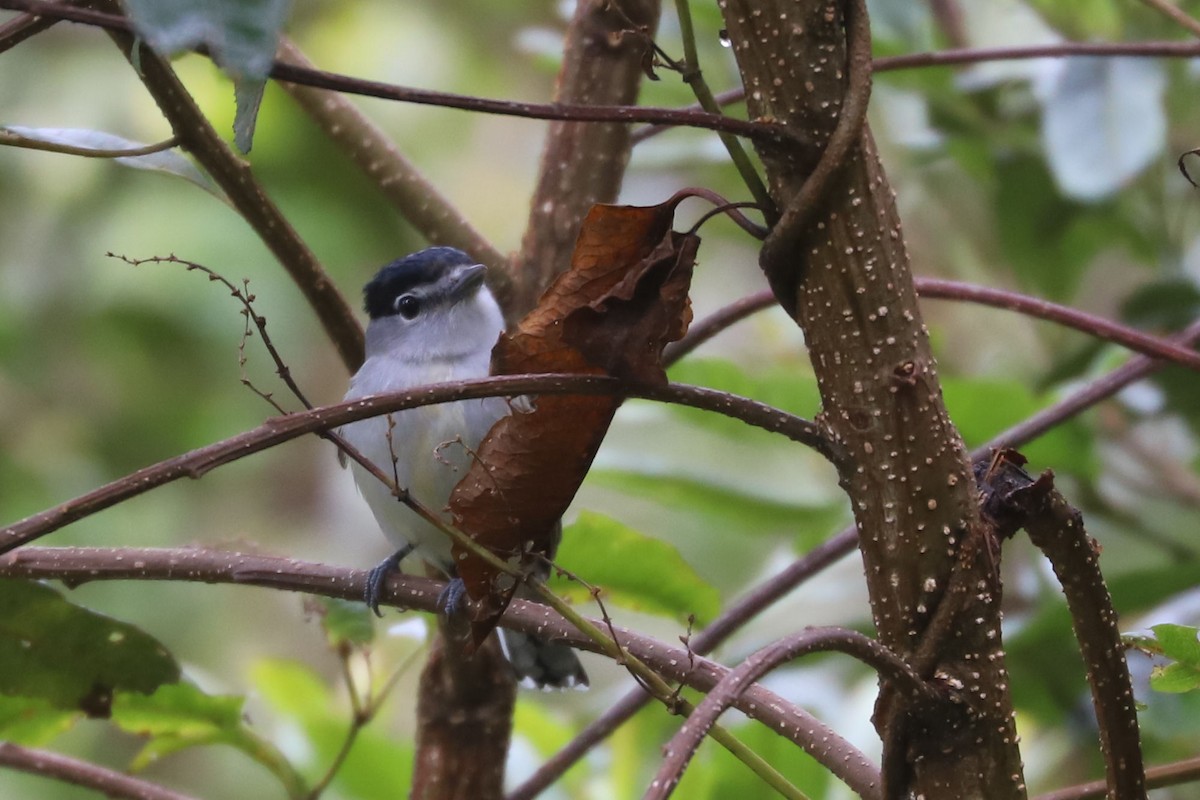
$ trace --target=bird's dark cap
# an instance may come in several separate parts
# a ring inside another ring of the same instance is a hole
[[[364,286],[364,308],[372,320],[395,314],[395,298],[418,287],[431,285],[453,268],[477,264],[476,260],[461,250],[452,247],[438,246],[421,250],[394,261],[381,268],[371,281]]]

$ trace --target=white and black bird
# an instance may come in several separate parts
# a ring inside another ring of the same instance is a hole
[[[504,328],[502,313],[484,282],[486,268],[462,251],[448,247],[431,247],[385,265],[364,288],[365,309],[370,319],[366,331],[366,360],[352,379],[346,401],[431,384],[488,376],[491,352]],[[467,472],[475,449],[496,421],[511,412],[503,398],[486,398],[425,406],[392,413],[390,430],[387,415],[344,425],[340,435],[388,475],[396,474],[399,486],[427,508],[450,519],[446,508],[451,491]],[[354,478],[387,539],[398,551],[372,571],[365,600],[377,614],[380,591],[388,574],[411,552],[456,580],[449,537],[394,497],[388,487],[359,465],[352,464]],[[563,688],[588,684],[577,654],[570,647],[499,628],[500,642],[518,678],[525,684],[545,688]]]

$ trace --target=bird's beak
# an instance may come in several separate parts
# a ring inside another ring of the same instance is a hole
[[[468,266],[462,267],[452,276],[448,292],[450,296],[456,299],[465,298],[482,286],[487,268],[480,263]]]

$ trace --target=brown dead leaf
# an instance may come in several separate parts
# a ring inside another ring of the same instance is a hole
[[[666,379],[661,360],[663,347],[685,334],[691,315],[688,293],[699,237],[670,230],[677,200],[657,207],[595,206],[583,223],[569,269],[548,288],[535,309],[509,334],[503,335],[493,352],[493,375],[565,373],[613,376],[637,383],[663,383]],[[543,396],[534,399],[533,410],[518,410],[495,425],[479,447],[471,469],[453,491],[449,505],[458,527],[501,557],[527,571],[553,552],[558,523],[582,483],[622,398],[607,396]],[[518,582],[456,546],[455,560],[471,601],[472,639],[477,644],[485,638],[512,598]]]

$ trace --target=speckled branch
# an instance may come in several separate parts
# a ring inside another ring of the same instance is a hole
[[[257,586],[355,600],[362,598],[368,571],[268,556],[198,549],[106,548],[53,548],[29,547],[0,557],[0,576],[61,580],[72,586],[96,580],[170,580]],[[743,693],[734,706],[805,749],[861,796],[872,797],[877,790],[879,775],[867,757],[826,725],[772,691],[753,685]],[[616,625],[612,627],[623,646],[668,680],[680,682],[703,692],[710,691],[730,673],[727,668],[689,652]],[[516,599],[502,617],[503,626],[566,642],[575,647],[599,653],[598,644],[577,631],[553,611],[537,603]],[[435,611],[444,582],[394,573],[387,585],[382,604],[431,612]],[[607,629],[607,624],[593,619],[593,624]]]
[[[1135,697],[1117,622],[1118,617],[1099,566],[1099,545],[1086,534],[1081,513],[1070,505],[1054,485],[1053,472],[1047,471],[1034,481],[1021,467],[1025,460],[1011,451],[1004,451],[977,469],[985,513],[1008,531],[1024,528],[1032,541],[1049,560],[1063,590],[1088,676],[1105,763],[1109,797],[1130,800],[1147,797]]]
[[[820,426],[762,403],[715,390],[678,384],[662,386],[637,386],[604,376],[546,374],[499,376],[418,387],[404,392],[373,396],[272,418],[252,430],[146,467],[67,502],[0,529],[0,553],[4,553],[94,513],[181,478],[200,478],[211,470],[308,434],[330,430],[351,422],[419,406],[485,397],[548,394],[619,395],[687,405],[740,419],[750,424],[810,445],[835,462],[841,457],[841,451],[830,443]]]
[[[1072,328],[1100,339],[1118,344],[1141,354],[1200,371],[1200,353],[1178,340],[1151,335],[1131,327],[1073,308],[1016,292],[963,282],[927,277],[915,277],[914,284],[918,295],[923,298],[971,302],[1012,311]],[[774,306],[776,302],[773,292],[763,291],[739,299],[692,325],[684,338],[668,346],[664,354],[665,361],[668,365],[677,361],[722,331],[753,314]]]
[[[852,552],[857,541],[857,531],[852,527],[843,530],[756,587],[728,608],[691,642],[696,653],[708,653],[748,621],[811,577]],[[1001,433],[972,453],[974,459],[987,458],[991,450],[998,447],[1020,447],[1067,420],[1110,397],[1125,387],[1164,368],[1168,362],[1138,357],[1089,383],[1071,395]],[[648,696],[638,688],[627,694],[608,711],[589,725],[524,783],[509,794],[508,800],[529,800],[553,783],[574,763],[648,702]],[[1181,345],[1194,343],[1200,336],[1200,323],[1195,323],[1173,340]],[[775,302],[770,292],[752,297],[752,304],[767,306]]]
[[[672,794],[692,757],[709,729],[723,712],[734,705],[745,690],[779,667],[802,656],[819,652],[838,652],[849,655],[873,667],[882,679],[890,682],[911,701],[932,705],[949,702],[949,696],[943,698],[901,659],[876,641],[858,632],[842,628],[825,627],[807,629],[771,643],[749,656],[712,688],[684,725],[663,748],[665,757],[643,800],[664,800]]]
[[[0,766],[92,790],[111,798],[124,798],[128,800],[193,800],[190,796],[170,790],[147,781],[91,763],[48,751],[24,747],[10,742],[0,742]]]
[[[880,642],[906,659],[920,648],[946,592],[963,547],[980,524],[968,454],[944,404],[937,369],[919,307],[895,198],[866,125],[854,140],[821,193],[804,188],[819,167],[821,149],[852,126],[861,92],[852,91],[864,66],[863,4],[844,0],[722,0],[722,12],[746,90],[750,119],[768,119],[810,134],[818,148],[756,142],[777,205],[788,210],[760,260],[782,305],[802,327],[823,403],[822,416],[855,463],[840,475],[855,515],[874,621]],[[999,593],[974,593],[960,608],[955,637],[941,649],[935,673],[962,684],[970,714],[951,725],[912,725],[907,705],[884,688],[874,720],[884,739],[900,742],[884,765],[885,796],[1024,798],[1025,790],[999,629]],[[972,559],[971,570],[986,565]]]

